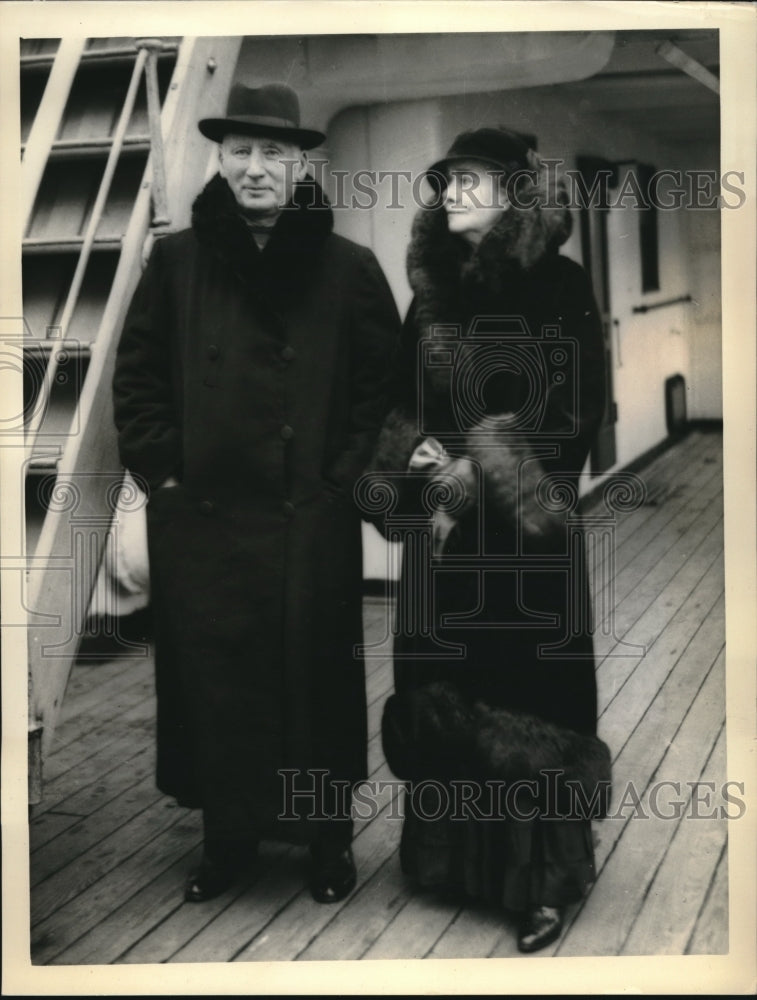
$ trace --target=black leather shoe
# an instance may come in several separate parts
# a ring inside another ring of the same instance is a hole
[[[545,906],[539,906],[530,909],[525,916],[520,928],[518,940],[518,947],[521,952],[530,953],[545,947],[555,941],[560,935],[563,925],[563,916],[560,908]]]
[[[313,899],[320,903],[335,903],[341,901],[354,889],[357,879],[356,869],[351,849],[347,848],[336,854],[315,855],[313,859],[313,865],[310,888]]]
[[[221,894],[235,882],[240,872],[239,866],[232,863],[216,862],[204,855],[198,868],[190,874],[186,883],[184,897],[187,902],[203,902],[216,897]]]
[[[226,841],[206,840],[199,868],[190,874],[185,887],[185,900],[189,902],[202,902],[218,896],[241,878],[254,862],[257,856],[258,844],[256,840],[244,841]]]

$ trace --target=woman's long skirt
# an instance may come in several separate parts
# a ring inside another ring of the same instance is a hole
[[[452,532],[441,558],[423,567],[418,535],[406,546],[399,591],[395,643],[395,688],[398,694],[434,681],[452,682],[469,699],[534,715],[561,726],[593,735],[596,731],[596,687],[588,583],[581,536],[576,544],[575,527],[547,553],[497,561],[497,556],[512,555],[512,538],[489,529],[482,534],[473,518]],[[477,810],[459,808],[455,788],[428,781],[407,787],[401,847],[402,870],[422,885],[457,890],[517,911],[539,905],[558,906],[581,899],[595,878],[591,821],[581,818],[526,817],[529,811],[501,809],[501,797],[482,795]]]

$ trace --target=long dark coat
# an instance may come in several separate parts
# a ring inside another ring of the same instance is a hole
[[[389,287],[372,252],[332,233],[333,215],[317,185],[301,184],[276,225],[264,252],[257,249],[225,180],[216,175],[195,200],[192,228],[158,241],[130,308],[118,352],[113,388],[122,464],[149,484],[148,539],[156,636],[156,677],[158,700],[158,786],[184,805],[205,808],[227,837],[263,833],[294,841],[312,838],[312,825],[275,819],[290,809],[281,768],[298,772],[287,780],[298,791],[319,787],[320,778],[304,773],[309,769],[326,769],[332,778],[356,783],[366,775],[366,713],[363,663],[353,650],[361,640],[361,526],[352,486],[366,463],[386,409],[386,378],[400,323]],[[307,813],[312,803],[295,801],[295,813]],[[180,480],[177,487],[158,488],[170,475]]]
[[[596,689],[586,568],[577,554],[584,548],[580,530],[560,507],[559,495],[575,488],[603,414],[605,379],[601,324],[584,269],[556,251],[570,230],[566,211],[519,211],[511,207],[474,250],[448,232],[443,209],[422,209],[415,220],[407,268],[414,296],[404,328],[395,406],[380,434],[372,469],[405,471],[414,449],[425,437],[434,436],[452,457],[473,457],[476,474],[467,486],[471,496],[458,513],[424,592],[419,593],[406,557],[400,586],[395,657],[395,689],[405,700],[430,683],[453,692],[448,704],[436,702],[424,723],[436,742],[457,765],[457,777],[479,780],[496,773],[501,759],[528,758],[529,746],[511,746],[512,733],[487,727],[484,761],[480,739],[475,766],[461,770],[462,731],[449,732],[458,696],[492,720],[499,709],[531,716],[529,736],[539,741],[539,720],[588,737],[588,758],[597,750],[609,768],[605,746],[596,741]],[[520,823],[500,832],[420,821],[410,808],[403,833],[403,865],[426,882],[462,882],[472,894],[492,896],[517,909],[532,900],[554,905],[573,897],[591,874],[591,849],[586,824],[567,824],[568,844],[552,837],[556,823],[539,846]],[[421,492],[410,476],[384,529],[410,515]],[[434,633],[423,632],[413,620],[425,604]],[[560,478],[553,488],[539,494],[536,486],[547,473]],[[422,754],[427,771],[414,778],[440,778],[427,754]],[[463,656],[446,655],[439,642],[463,646]],[[385,740],[393,734],[394,720],[385,729]],[[497,557],[515,560],[496,566]]]

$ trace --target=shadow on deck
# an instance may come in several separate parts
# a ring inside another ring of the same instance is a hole
[[[201,852],[200,814],[179,808],[154,788],[152,663],[149,656],[103,663],[79,662],[72,674],[53,752],[46,764],[44,800],[31,817],[31,934],[33,963],[81,964],[332,959],[516,957],[514,924],[499,911],[456,903],[413,890],[402,877],[397,852],[401,825],[396,817],[399,789],[382,757],[379,731],[382,706],[393,685],[388,653],[367,660],[371,778],[388,783],[375,802],[375,816],[357,819],[354,850],[359,872],[359,888],[340,905],[319,906],[305,889],[306,851],[280,844],[262,844],[260,862],[244,883],[205,905],[187,905],[181,900],[185,873]],[[610,584],[594,566],[594,616],[615,622],[598,636],[599,733],[614,752],[614,817],[594,825],[598,879],[588,897],[569,911],[563,938],[540,955],[722,954],[728,951],[726,821],[720,791],[725,778],[724,622],[721,436],[694,431],[639,473],[646,486],[647,502],[617,520],[614,574]],[[374,642],[389,634],[390,607],[381,599],[365,599],[366,639]]]

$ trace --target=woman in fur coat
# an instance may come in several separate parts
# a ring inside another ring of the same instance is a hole
[[[608,748],[596,737],[596,692],[587,577],[575,507],[577,484],[604,410],[604,352],[600,321],[587,275],[580,266],[557,252],[571,230],[564,196],[517,135],[500,129],[481,129],[458,136],[447,156],[427,171],[437,201],[416,214],[407,261],[414,296],[404,328],[395,406],[379,438],[371,475],[390,479],[399,504],[381,527],[395,539],[417,517],[413,554],[422,550],[417,539],[426,534],[430,564],[423,574],[406,541],[395,637],[395,694],[387,704],[382,726],[388,765],[408,783],[401,848],[402,869],[425,886],[442,886],[494,901],[520,914],[519,948],[533,952],[559,937],[565,904],[580,899],[595,877],[590,820],[606,811],[610,768]]]

